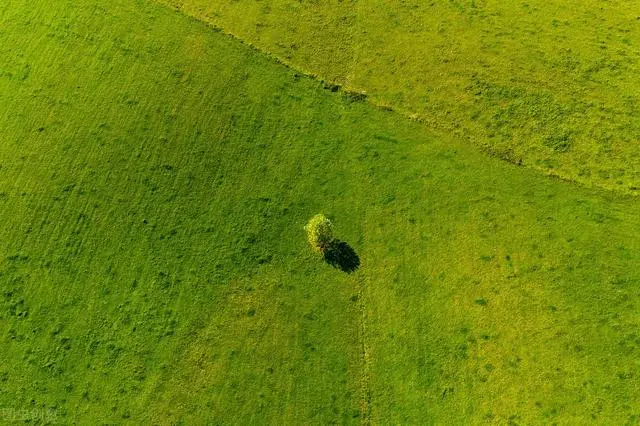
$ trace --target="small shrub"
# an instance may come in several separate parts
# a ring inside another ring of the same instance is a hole
[[[347,101],[349,103],[359,102],[363,102],[367,99],[367,95],[366,92],[359,92],[351,90],[344,90],[343,96]]]
[[[331,92],[337,92],[340,90],[341,86],[338,84],[333,83],[329,82],[323,82],[323,85],[324,89],[331,90]]]
[[[327,251],[334,240],[333,233],[333,227],[331,221],[322,214],[318,214],[311,218],[305,227],[305,229],[309,243],[314,251],[323,254]]]
[[[571,146],[571,138],[569,132],[563,132],[553,135],[546,137],[544,141],[544,145],[551,148],[557,152],[565,152],[569,150]]]

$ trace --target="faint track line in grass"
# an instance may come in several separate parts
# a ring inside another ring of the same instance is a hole
[[[364,299],[365,283],[363,278],[359,277],[355,279],[358,290],[358,309],[360,317],[360,328],[361,352],[360,354],[362,371],[359,379],[360,383],[361,396],[360,403],[360,414],[361,424],[367,425],[371,424],[371,394],[370,385],[369,362],[369,354],[366,337],[367,330],[366,309]]]
[[[360,317],[359,332],[360,330],[361,351],[360,355],[361,373],[359,378],[361,395],[360,406],[360,423],[363,425],[372,425],[372,401],[370,373],[370,353],[367,341],[367,309],[365,298],[366,293],[369,282],[369,276],[366,270],[366,257],[360,267],[360,271],[355,275],[354,279],[358,292],[358,309]],[[360,223],[365,224],[367,221],[367,209],[360,212]],[[364,231],[362,245],[364,248],[368,235]],[[372,185],[371,178],[367,177],[366,179],[367,187]]]

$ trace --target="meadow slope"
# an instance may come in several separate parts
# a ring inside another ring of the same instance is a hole
[[[492,0],[408,1],[397,2],[332,0],[319,2],[280,0],[270,2],[205,0],[154,0],[216,25],[303,70],[354,90],[365,90],[374,103],[387,105],[436,129],[445,130],[499,158],[588,186],[594,186],[637,195],[640,187],[640,86],[636,83],[640,69],[640,17],[636,4],[624,0],[596,1],[535,0],[524,2],[508,2]]]
[[[637,199],[580,187],[489,157],[467,143],[341,91],[333,91],[200,22],[151,2],[123,0],[9,0],[0,7],[0,224],[0,408],[53,410],[61,423],[259,424],[414,423],[634,424],[640,421],[639,353],[640,225]],[[310,253],[301,227],[317,211],[332,217],[339,238],[349,243],[361,259],[361,267],[351,275],[331,267]]]

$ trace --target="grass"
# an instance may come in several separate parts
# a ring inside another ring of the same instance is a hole
[[[488,156],[465,142],[304,76],[200,22],[153,3],[138,1],[9,0],[0,7],[0,204],[0,331],[0,409],[52,409],[60,423],[97,424],[230,424],[421,423],[634,424],[640,420],[638,305],[640,301],[640,225],[636,198],[576,186]],[[336,237],[354,250],[361,264],[351,274],[332,267],[310,252],[302,226],[317,212],[325,212],[335,225]],[[561,147],[562,138],[545,141]]]
[[[356,90],[366,90],[374,103],[388,106],[422,121],[429,127],[453,134],[499,158],[591,187],[605,188],[626,194],[637,194],[640,187],[640,122],[637,101],[640,90],[635,77],[640,71],[640,58],[637,44],[640,39],[640,20],[636,9],[627,1],[553,1],[502,2],[486,0],[470,1],[347,2],[334,1],[310,3],[288,0],[270,2],[191,0],[156,0],[216,25],[301,69]],[[560,144],[548,141],[563,139]]]

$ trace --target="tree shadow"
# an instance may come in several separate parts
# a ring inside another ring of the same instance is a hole
[[[360,259],[352,247],[347,243],[343,241],[335,240],[329,247],[324,256],[325,261],[335,268],[347,273],[351,273],[358,269],[360,265]]]

